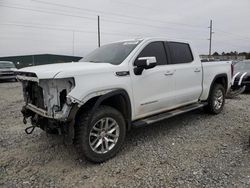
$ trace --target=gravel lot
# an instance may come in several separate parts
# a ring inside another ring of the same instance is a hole
[[[250,148],[247,143],[250,135],[250,94],[245,94],[226,102],[226,107],[221,115],[213,116],[206,114],[201,110],[196,111],[173,118],[151,126],[132,130],[128,135],[122,151],[114,158],[102,164],[92,164],[80,158],[73,147],[63,145],[61,136],[47,135],[37,128],[32,135],[26,135],[24,131],[25,126],[22,122],[20,110],[23,103],[20,83],[0,83],[0,187],[136,187],[250,187]]]

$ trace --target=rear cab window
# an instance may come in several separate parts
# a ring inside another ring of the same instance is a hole
[[[171,59],[171,63],[169,64],[177,64],[190,63],[194,60],[192,52],[189,44],[185,43],[175,42],[167,42],[165,43],[169,51]]]

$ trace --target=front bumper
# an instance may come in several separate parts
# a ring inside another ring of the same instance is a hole
[[[0,80],[5,80],[12,79],[16,79],[16,76],[14,75],[0,75]]]
[[[54,112],[53,115],[49,115],[48,112],[40,108],[39,108],[32,104],[29,103],[24,106],[23,107],[23,111],[27,111],[27,110],[44,118],[49,118],[47,119],[55,120],[63,122],[67,121],[71,110],[72,108],[73,107],[69,106],[63,111],[58,112]],[[27,117],[25,117],[25,115],[23,112],[25,118],[29,118]]]
[[[13,70],[0,70],[0,79],[15,79],[16,77],[16,76]]]
[[[44,110],[40,109],[39,109],[31,104],[30,104],[23,106],[22,111],[21,111],[24,118],[24,122],[26,125],[26,118],[30,118],[30,119],[32,126],[27,128],[25,130],[27,134],[31,134],[36,126],[40,128],[48,133],[58,134],[64,136],[64,143],[67,144],[71,144],[73,143],[74,135],[74,131],[75,117],[78,110],[78,106],[76,105],[75,105],[71,107],[69,115],[65,118],[61,118],[61,116],[57,116],[56,120],[55,117],[48,116],[46,112]],[[29,132],[28,129],[29,129],[32,128],[32,131]]]

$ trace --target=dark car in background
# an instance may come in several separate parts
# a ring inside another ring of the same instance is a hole
[[[234,74],[232,82],[233,84],[233,88],[241,87],[245,86],[245,90],[246,90],[250,91],[250,60],[243,60],[245,61],[240,61],[234,64]]]
[[[14,64],[14,63],[7,61],[0,61],[0,81],[3,80],[16,80],[16,77],[14,71],[17,70]]]

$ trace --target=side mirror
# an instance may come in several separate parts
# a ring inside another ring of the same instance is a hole
[[[156,57],[152,56],[153,57],[141,57],[137,59],[134,63],[135,68],[134,69],[135,74],[138,75],[142,74],[143,70],[146,69],[150,69],[156,66],[157,64]]]

